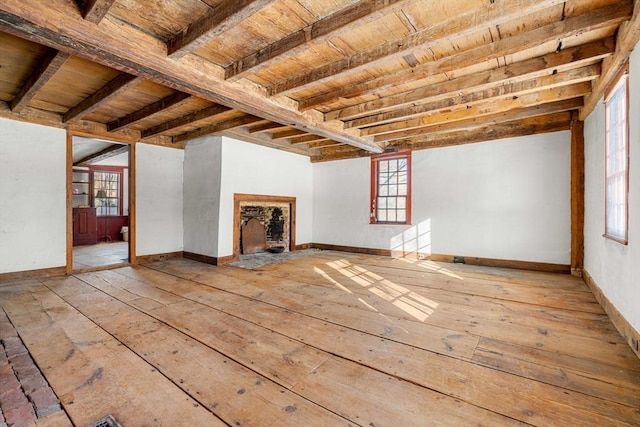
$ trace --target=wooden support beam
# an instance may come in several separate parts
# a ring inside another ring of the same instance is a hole
[[[464,96],[476,92],[525,80],[535,79],[554,73],[554,74],[589,65],[601,60],[614,52],[615,42],[613,37],[604,39],[526,60],[489,70],[418,88],[339,109],[325,113],[325,120],[348,120],[360,117],[369,116],[381,111],[385,111],[409,105],[424,104],[441,99]],[[303,100],[300,105],[308,108],[312,105]]]
[[[216,104],[211,106],[166,122],[149,128],[142,131],[141,136],[143,139],[174,129],[191,124],[198,121],[217,115],[230,111],[231,111],[231,108]]]
[[[376,125],[367,129],[366,134],[374,129],[384,129],[384,123],[407,119],[415,116],[432,115],[438,112],[447,112],[464,108],[468,110],[475,106],[480,106],[490,101],[498,101],[511,100],[515,105],[523,101],[518,99],[524,96],[523,100],[533,99],[530,94],[546,89],[556,88],[594,80],[600,75],[600,64],[596,63],[588,66],[559,73],[542,76],[532,79],[498,86],[461,96],[457,95],[420,105],[402,108],[345,122],[345,128],[358,127],[370,125]],[[395,126],[393,123],[387,126]]]
[[[293,137],[297,137],[307,135],[310,133],[302,131],[295,129],[291,129],[289,130],[283,131],[272,134],[271,138],[272,140],[276,140],[287,139]]]
[[[17,113],[21,112],[36,95],[41,88],[49,81],[71,56],[70,54],[58,51],[54,49],[50,49],[41,61],[36,69],[29,77],[18,93],[11,102],[11,110]]]
[[[286,98],[269,98],[263,88],[242,79],[237,82],[224,81],[222,68],[195,55],[188,55],[177,61],[167,57],[166,44],[155,37],[133,26],[124,25],[114,20],[104,20],[98,26],[77,18],[77,5],[69,0],[50,0],[46,2],[25,2],[21,0],[3,0],[0,10],[0,30],[33,42],[58,49],[120,71],[136,75],[170,88],[276,122],[285,122],[296,128],[314,133],[377,153],[383,149],[370,138],[360,137],[356,131],[345,130],[337,121],[325,122],[320,114],[299,112],[295,104]]]
[[[74,166],[86,166],[93,163],[109,158],[128,151],[129,145],[114,144],[98,152],[85,157],[73,163]]]
[[[603,61],[603,69],[602,74],[594,86],[591,94],[586,97],[584,106],[580,111],[579,120],[584,121],[593,110],[599,101],[604,95],[606,88],[611,84],[612,80],[625,65],[630,54],[640,39],[640,0],[634,0],[633,14],[630,20],[621,24],[617,34],[615,51],[613,55]]]
[[[273,63],[275,59],[282,60],[300,53],[312,42],[317,44],[325,42],[332,38],[340,36],[344,31],[351,31],[358,26],[364,25],[378,18],[384,13],[388,13],[390,8],[399,9],[408,0],[363,0],[351,6],[323,18],[306,27],[294,32],[279,40],[225,67],[225,79],[233,80],[242,77],[249,71],[254,72],[260,71]]]
[[[475,143],[507,138],[568,130],[571,125],[571,112],[561,112],[540,116],[532,117],[500,123],[492,123],[488,125],[484,125],[471,129],[447,131],[442,133],[436,132],[430,132],[420,136],[408,139],[393,141],[388,146],[400,149],[420,150]],[[328,147],[321,150],[321,154],[312,157],[312,162],[320,162],[370,156],[371,154],[353,147],[344,146],[338,147]]]
[[[300,89],[328,78],[332,78],[339,74],[366,66],[374,66],[380,61],[388,61],[394,59],[400,59],[411,50],[426,50],[438,42],[453,37],[459,38],[489,26],[496,26],[537,10],[548,7],[554,2],[537,2],[533,0],[524,0],[513,2],[490,3],[482,9],[460,15],[440,25],[431,27],[411,35],[405,39],[388,42],[374,48],[312,70],[307,73],[291,77],[268,88],[269,95],[284,94],[296,89]],[[483,55],[476,58],[469,65],[497,58],[551,41],[604,27],[628,19],[631,13],[631,5],[625,1],[558,22],[496,41],[468,51],[477,53],[482,51]],[[445,62],[454,58],[469,60],[464,52],[437,62]],[[403,74],[419,70],[421,65],[404,70]],[[393,79],[397,82],[404,80]],[[416,78],[413,74],[411,80]]]
[[[361,131],[364,135],[375,135],[376,140],[385,141],[403,138],[414,135],[418,135],[431,126],[440,125],[455,126],[456,121],[475,120],[481,120],[483,116],[512,112],[550,103],[555,105],[558,100],[564,100],[582,97],[591,90],[591,82],[582,82],[577,84],[544,90],[528,94],[512,99],[491,100],[467,108],[463,108],[452,111],[443,111],[417,118],[366,128]]]
[[[313,135],[304,135],[306,136],[294,137],[289,140],[290,144],[294,145],[299,144],[308,144],[310,143],[329,140],[329,138],[321,137],[323,136]]]
[[[170,57],[178,59],[204,45],[227,30],[236,26],[273,2],[275,0],[224,0],[222,3],[213,8],[204,17],[193,23],[171,38],[167,43],[167,52]]]
[[[247,115],[236,118],[219,123],[207,126],[175,136],[172,139],[174,143],[179,143],[207,135],[233,129],[247,125],[262,120],[262,118],[251,115]]]
[[[381,142],[416,137],[430,133],[439,133],[457,130],[473,129],[487,125],[516,120],[543,115],[552,114],[577,109],[583,105],[583,96],[576,96],[578,97],[552,102],[544,103],[537,105],[498,112],[492,114],[470,117],[464,119],[453,121],[441,121],[437,124],[396,132],[392,134],[380,135],[375,138]]]
[[[259,124],[249,127],[248,130],[249,133],[257,133],[277,130],[290,128],[290,126],[274,122],[268,121],[265,123]]]
[[[112,131],[129,126],[146,118],[167,109],[184,101],[190,98],[191,95],[181,92],[176,92],[156,102],[146,106],[139,110],[128,115],[107,123],[107,127],[108,131]]]
[[[106,15],[111,7],[115,2],[115,0],[81,0],[81,12],[84,19],[91,23],[98,24]]]
[[[581,277],[584,264],[584,220],[585,174],[584,131],[584,122],[579,120],[578,113],[575,111],[572,115],[571,126],[571,270],[572,274]]]
[[[99,107],[107,102],[112,98],[138,84],[141,81],[137,77],[126,73],[122,73],[96,92],[72,108],[63,115],[63,122],[68,123],[72,121],[77,120],[99,108]]]
[[[527,48],[554,41],[560,38],[569,38],[590,31],[618,24],[628,18],[631,12],[631,6],[628,0],[561,21],[552,23],[539,28],[514,35],[450,56],[446,57],[391,74],[382,76],[371,80],[341,88],[321,95],[322,102],[327,103],[340,98],[349,98],[375,94],[379,96],[380,88],[400,85],[407,81],[429,78],[435,75],[453,71],[486,61],[515,53]],[[269,93],[277,93],[301,87],[293,80],[297,77],[292,78],[273,86]],[[305,109],[310,107],[302,103]]]

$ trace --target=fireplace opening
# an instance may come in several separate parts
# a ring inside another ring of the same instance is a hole
[[[240,254],[245,254],[263,252],[281,252],[295,250],[295,198],[289,197],[257,195],[234,194],[235,213],[234,246],[234,259],[238,259]]]

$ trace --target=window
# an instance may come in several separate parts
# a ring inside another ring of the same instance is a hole
[[[627,203],[628,193],[628,162],[629,158],[628,145],[628,67],[625,67],[616,80],[614,85],[610,87],[605,96],[606,136],[606,189],[605,236],[625,244],[627,243],[628,207]]]
[[[120,198],[121,194],[120,187],[120,172],[106,171],[93,171],[93,190],[94,204],[97,216],[120,216]]]
[[[370,223],[395,224],[411,224],[411,152],[376,156],[372,157],[371,170],[371,204]]]

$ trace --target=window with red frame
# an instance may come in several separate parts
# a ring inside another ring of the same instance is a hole
[[[372,157],[371,164],[371,199],[370,224],[411,224],[411,152],[402,153],[386,154]]]
[[[606,139],[605,137],[606,153],[605,168],[606,180],[605,237],[615,240],[624,244],[627,244],[628,212],[628,177],[629,149],[628,137],[629,133],[628,110],[628,67],[625,67],[605,95]]]

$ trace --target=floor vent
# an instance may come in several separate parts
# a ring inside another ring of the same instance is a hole
[[[117,422],[113,416],[109,415],[92,424],[91,425],[90,427],[122,427],[120,423]]]

